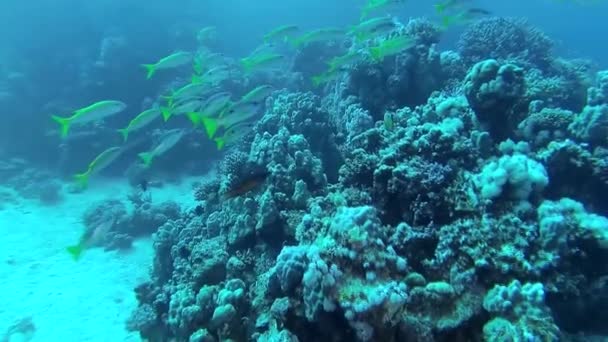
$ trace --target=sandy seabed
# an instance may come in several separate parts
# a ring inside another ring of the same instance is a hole
[[[66,246],[76,243],[83,231],[82,214],[93,204],[106,199],[119,199],[126,201],[130,188],[123,182],[106,180],[94,182],[86,192],[78,194],[65,194],[62,203],[52,206],[41,206],[37,201],[19,200],[0,209],[0,342],[31,341],[72,341],[77,342],[100,341],[140,341],[139,334],[126,331],[125,322],[137,304],[133,288],[148,278],[153,256],[152,242],[150,238],[135,241],[133,248],[127,251],[105,251],[101,248],[93,248],[86,251],[76,263],[65,250]],[[191,183],[185,181],[180,184],[171,184],[161,188],[150,189],[154,203],[172,199],[181,204],[192,201]]]

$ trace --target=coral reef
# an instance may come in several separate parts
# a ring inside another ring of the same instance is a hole
[[[110,249],[118,249],[130,247],[133,239],[143,236],[148,236],[157,231],[166,221],[178,218],[181,211],[180,206],[175,202],[166,202],[158,204],[153,204],[150,197],[140,190],[136,190],[129,196],[130,204],[117,199],[110,199],[94,204],[86,210],[83,216],[83,223],[88,231],[92,231],[97,227],[108,222],[112,223],[108,232],[99,243],[105,248]]]
[[[5,187],[11,188],[18,193],[19,196],[26,199],[37,200],[43,205],[50,206],[55,205],[61,202],[63,198],[63,191],[61,182],[56,176],[49,172],[28,164],[26,161],[18,158],[13,158],[6,161],[0,161],[0,176]]]
[[[493,341],[555,341],[607,332],[600,318],[584,321],[586,317],[603,317],[608,307],[606,259],[608,255],[608,209],[604,199],[608,185],[608,143],[606,139],[608,72],[598,72],[595,85],[589,88],[575,64],[552,57],[550,41],[543,34],[519,20],[488,18],[472,24],[461,36],[458,52],[436,51],[440,30],[425,20],[413,20],[401,29],[415,37],[416,45],[385,61],[357,63],[342,80],[318,93],[277,91],[267,101],[266,112],[253,129],[253,134],[226,154],[216,170],[193,190],[199,206],[185,212],[156,208],[162,219],[149,218],[148,226],[161,225],[154,234],[155,260],[150,280],[135,289],[139,303],[127,326],[151,341],[428,341],[478,340]],[[226,196],[234,187],[261,169],[268,176],[238,196]],[[102,210],[115,216],[122,232],[134,229],[124,207]]]
[[[394,57],[388,58],[380,64],[368,62],[357,64],[349,74],[347,86],[343,97],[352,95],[358,98],[362,108],[369,111],[376,120],[380,120],[385,110],[401,108],[405,106],[413,106],[423,104],[432,92],[440,88],[443,78],[440,53],[433,47],[439,42],[440,28],[426,19],[411,19],[402,29],[402,33],[412,36],[416,45],[405,52]]]
[[[486,59],[496,59],[503,62],[516,62],[530,64],[539,68],[547,68],[553,58],[551,54],[553,43],[545,34],[522,19],[496,17],[482,18],[468,26],[461,36],[457,44],[459,52],[466,64],[470,65]]]

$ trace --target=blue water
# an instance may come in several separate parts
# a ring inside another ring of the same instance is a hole
[[[464,0],[465,6],[489,12],[480,18],[522,18],[553,40],[552,59],[589,60],[589,64],[547,70],[527,59],[499,60],[496,65],[509,64],[482,81],[479,61],[459,61],[451,76],[440,75],[438,51],[458,50],[458,40],[476,21],[448,27],[436,46],[409,47],[390,56],[340,69],[341,77],[315,89],[309,80],[326,69],[327,60],[348,50],[347,43],[280,48],[290,63],[268,73],[247,74],[238,62],[261,44],[264,35],[282,24],[297,25],[301,32],[330,27],[355,27],[365,0],[182,0],[4,0],[0,5],[0,276],[3,289],[0,308],[0,341],[216,341],[281,340],[326,341],[409,341],[496,340],[498,335],[534,341],[585,341],[608,336],[608,329],[597,320],[608,312],[606,287],[608,248],[608,211],[604,192],[608,187],[608,73],[597,73],[608,68],[608,1],[544,0]],[[159,120],[134,133],[125,144],[116,132],[146,108],[168,105],[163,97],[191,81],[192,67],[161,70],[147,81],[142,64],[153,63],[176,51],[197,51],[197,31],[214,26],[217,38],[203,46],[223,55],[233,74],[220,82],[214,92],[228,91],[234,102],[256,86],[270,84],[274,92],[255,103],[260,115],[234,143],[228,125],[208,139],[208,123],[193,125],[183,117]],[[64,116],[100,100],[122,100],[128,109],[103,120],[70,129],[69,137],[63,140],[51,115]],[[383,12],[405,25],[413,18],[441,22],[430,0],[405,0]],[[140,153],[161,148],[169,130],[182,130],[185,137],[160,154],[150,169],[142,166]],[[121,153],[97,174],[94,158],[110,146],[122,146]],[[86,242],[83,260],[73,261],[64,247]],[[92,172],[89,187],[78,188],[73,182],[74,174]],[[89,239],[107,222],[112,222],[109,235],[88,244]],[[372,51],[357,45],[358,55]],[[217,138],[229,141],[224,149]]]
[[[48,123],[42,118],[49,114],[40,108],[52,101],[60,101],[66,98],[77,106],[92,102],[99,98],[109,98],[129,92],[129,102],[135,105],[154,92],[157,84],[139,83],[135,87],[131,82],[140,78],[136,66],[143,61],[160,57],[175,49],[192,48],[194,43],[189,34],[204,25],[215,25],[222,39],[217,49],[233,55],[241,55],[255,47],[264,33],[280,24],[293,23],[306,28],[351,25],[356,21],[359,11],[353,1],[290,1],[278,2],[271,0],[251,1],[184,1],[177,5],[147,1],[47,1],[26,2],[11,0],[2,3],[0,34],[3,41],[2,54],[10,63],[3,63],[4,72],[27,72],[27,81],[21,80],[14,85],[14,91],[20,92],[19,101],[12,99],[3,107],[13,115],[7,115],[2,129],[4,144],[22,152],[35,153],[35,143],[12,146],[10,142],[14,137],[8,127],[23,127],[23,131],[44,132]],[[590,58],[600,67],[608,65],[608,49],[602,40],[602,32],[608,31],[608,25],[603,17],[608,9],[608,4],[579,5],[546,0],[518,1],[507,2],[481,1],[474,3],[500,16],[526,17],[557,42],[557,51],[567,56]],[[111,72],[95,70],[91,65],[99,53],[102,40],[109,36],[120,36],[126,39],[128,47],[121,50]],[[400,18],[435,15],[426,0],[422,5],[409,0],[398,13]],[[452,46],[449,39],[457,36],[458,29],[453,29],[441,43],[448,47]]]

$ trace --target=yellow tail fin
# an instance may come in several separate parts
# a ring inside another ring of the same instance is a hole
[[[254,67],[254,63],[251,61],[247,59],[244,58],[240,60],[241,64],[241,65],[245,74],[250,74]]]
[[[199,113],[195,112],[191,112],[186,114],[187,116],[193,124],[194,127],[197,128],[200,126],[201,122],[201,117]]]
[[[83,251],[83,249],[82,245],[78,244],[80,245],[69,246],[66,248],[67,252],[71,255],[74,261],[78,261]]]
[[[443,28],[448,28],[452,23],[454,19],[453,17],[447,15],[442,17],[442,24]]]
[[[226,142],[224,138],[222,136],[221,138],[217,138],[213,140],[216,142],[217,149],[220,150],[224,147]]]
[[[78,189],[83,190],[87,188],[88,186],[89,178],[90,174],[90,170],[84,173],[74,175],[74,179],[78,188]]]
[[[219,127],[219,123],[217,119],[212,118],[202,117],[201,119],[204,126],[207,134],[210,139],[212,139],[217,131]]]
[[[197,58],[194,60],[193,69],[196,75],[200,75],[201,74],[203,70],[203,66],[201,61],[200,58]]]
[[[144,153],[139,153],[138,155],[143,162],[143,163],[146,168],[150,167],[151,164],[154,157],[154,155],[150,152],[142,152]]]
[[[197,75],[193,75],[191,79],[191,83],[196,84],[202,83],[203,81],[203,80],[202,76]]]
[[[122,128],[124,129],[118,129],[118,132],[122,135],[124,143],[125,142],[126,142],[128,138],[129,132],[130,131],[126,128]]]
[[[156,65],[154,64],[142,64],[142,67],[146,68],[147,74],[146,78],[149,79],[155,74],[156,70]]]
[[[446,5],[444,4],[435,4],[434,6],[436,10],[437,14],[442,14],[444,12],[445,8]]]
[[[319,75],[315,76],[314,75],[311,79],[312,85],[315,87],[317,87],[323,83],[323,80],[321,76]]]
[[[162,107],[161,109],[161,113],[164,120],[166,122],[168,121],[172,114],[171,111],[171,109],[167,107]]]
[[[63,118],[58,116],[52,115],[52,119],[60,125],[60,134],[61,138],[65,138],[68,134],[70,126],[70,122],[69,118]]]

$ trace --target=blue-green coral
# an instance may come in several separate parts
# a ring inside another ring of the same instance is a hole
[[[540,33],[517,21],[491,18],[469,27],[463,37],[460,52],[438,52],[433,45],[440,34],[433,25],[419,20],[401,28],[417,37],[417,46],[381,63],[365,62],[353,66],[337,84],[315,93],[283,90],[272,94],[251,136],[226,156],[214,178],[201,184],[197,192],[199,207],[165,223],[155,235],[156,257],[152,281],[137,288],[140,305],[129,325],[147,338],[188,340],[383,341],[443,341],[466,335],[473,340],[561,340],[574,333],[589,334],[606,332],[600,321],[581,324],[585,316],[600,313],[603,307],[591,305],[593,298],[608,298],[602,282],[608,271],[602,260],[608,256],[608,207],[603,199],[608,188],[607,141],[600,138],[605,126],[602,114],[606,101],[605,73],[600,73],[584,110],[577,99],[564,96],[548,83],[565,84],[569,76],[559,77],[560,63],[551,63],[550,42]],[[270,173],[262,186],[234,199],[222,200],[220,195],[235,182],[260,166]],[[499,37],[505,44],[493,50],[482,37]],[[300,53],[334,52],[330,46],[318,45]],[[568,309],[574,302],[586,303],[573,316]],[[531,44],[528,54],[520,44]],[[383,123],[386,114],[393,124]]]

